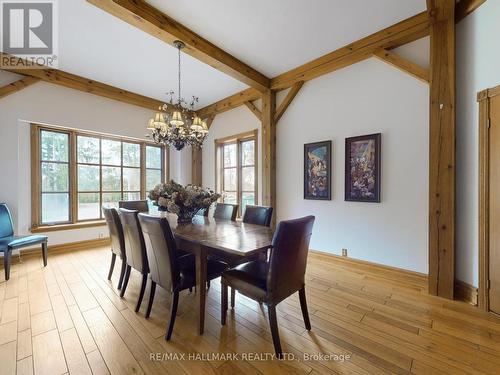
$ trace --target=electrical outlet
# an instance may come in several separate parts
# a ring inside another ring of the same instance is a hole
[[[347,249],[342,249],[342,255],[343,257],[347,257],[348,256],[347,253]]]

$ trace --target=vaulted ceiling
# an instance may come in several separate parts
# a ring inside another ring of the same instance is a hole
[[[146,0],[152,5],[270,78],[427,9],[425,0],[256,0],[252,1],[230,0]],[[167,100],[166,92],[177,88],[177,51],[166,43],[103,11],[84,0],[59,0],[59,69],[133,92],[161,100]],[[244,84],[187,55],[182,54],[183,96],[187,99],[194,95],[200,96],[199,108],[247,88]]]

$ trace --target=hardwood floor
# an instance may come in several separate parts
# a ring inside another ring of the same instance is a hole
[[[116,267],[112,282],[106,280],[110,257],[109,249],[99,248],[49,256],[49,266],[44,269],[40,258],[32,257],[12,266],[11,281],[0,283],[0,374],[176,374],[367,374],[498,374],[500,366],[500,320],[471,306],[426,295],[422,278],[402,275],[395,272],[379,272],[362,265],[354,265],[317,254],[310,254],[306,287],[312,331],[305,331],[297,295],[279,304],[278,314],[283,350],[294,355],[294,359],[285,361],[259,360],[253,353],[274,353],[265,308],[238,294],[235,311],[229,309],[227,326],[220,326],[220,284],[215,280],[208,292],[205,335],[197,336],[195,294],[181,293],[179,312],[171,342],[165,342],[164,337],[169,304],[166,292],[158,288],[151,319],[145,320],[146,300],[138,314],[133,312],[140,286],[140,274],[133,272],[125,298],[120,300],[117,291],[119,263]],[[317,355],[321,353],[351,356],[343,362],[317,358],[303,360],[303,353]],[[223,353],[224,357],[206,359],[215,353]],[[229,357],[239,354],[239,361],[229,361]],[[198,357],[189,361],[189,355]]]

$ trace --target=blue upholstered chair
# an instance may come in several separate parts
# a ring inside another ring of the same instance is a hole
[[[10,279],[10,267],[12,251],[34,245],[42,244],[42,248],[43,262],[45,267],[47,264],[47,236],[39,235],[16,236],[14,235],[12,219],[9,209],[5,203],[0,203],[0,252],[3,252],[5,275],[5,280]]]

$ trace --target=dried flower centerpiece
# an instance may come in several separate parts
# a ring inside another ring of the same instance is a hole
[[[221,197],[212,190],[206,190],[200,187],[192,185],[183,186],[171,180],[170,182],[156,185],[154,189],[150,191],[148,197],[158,206],[159,210],[165,210],[178,216],[178,223],[182,224],[191,222],[193,218],[200,209],[207,209]]]

